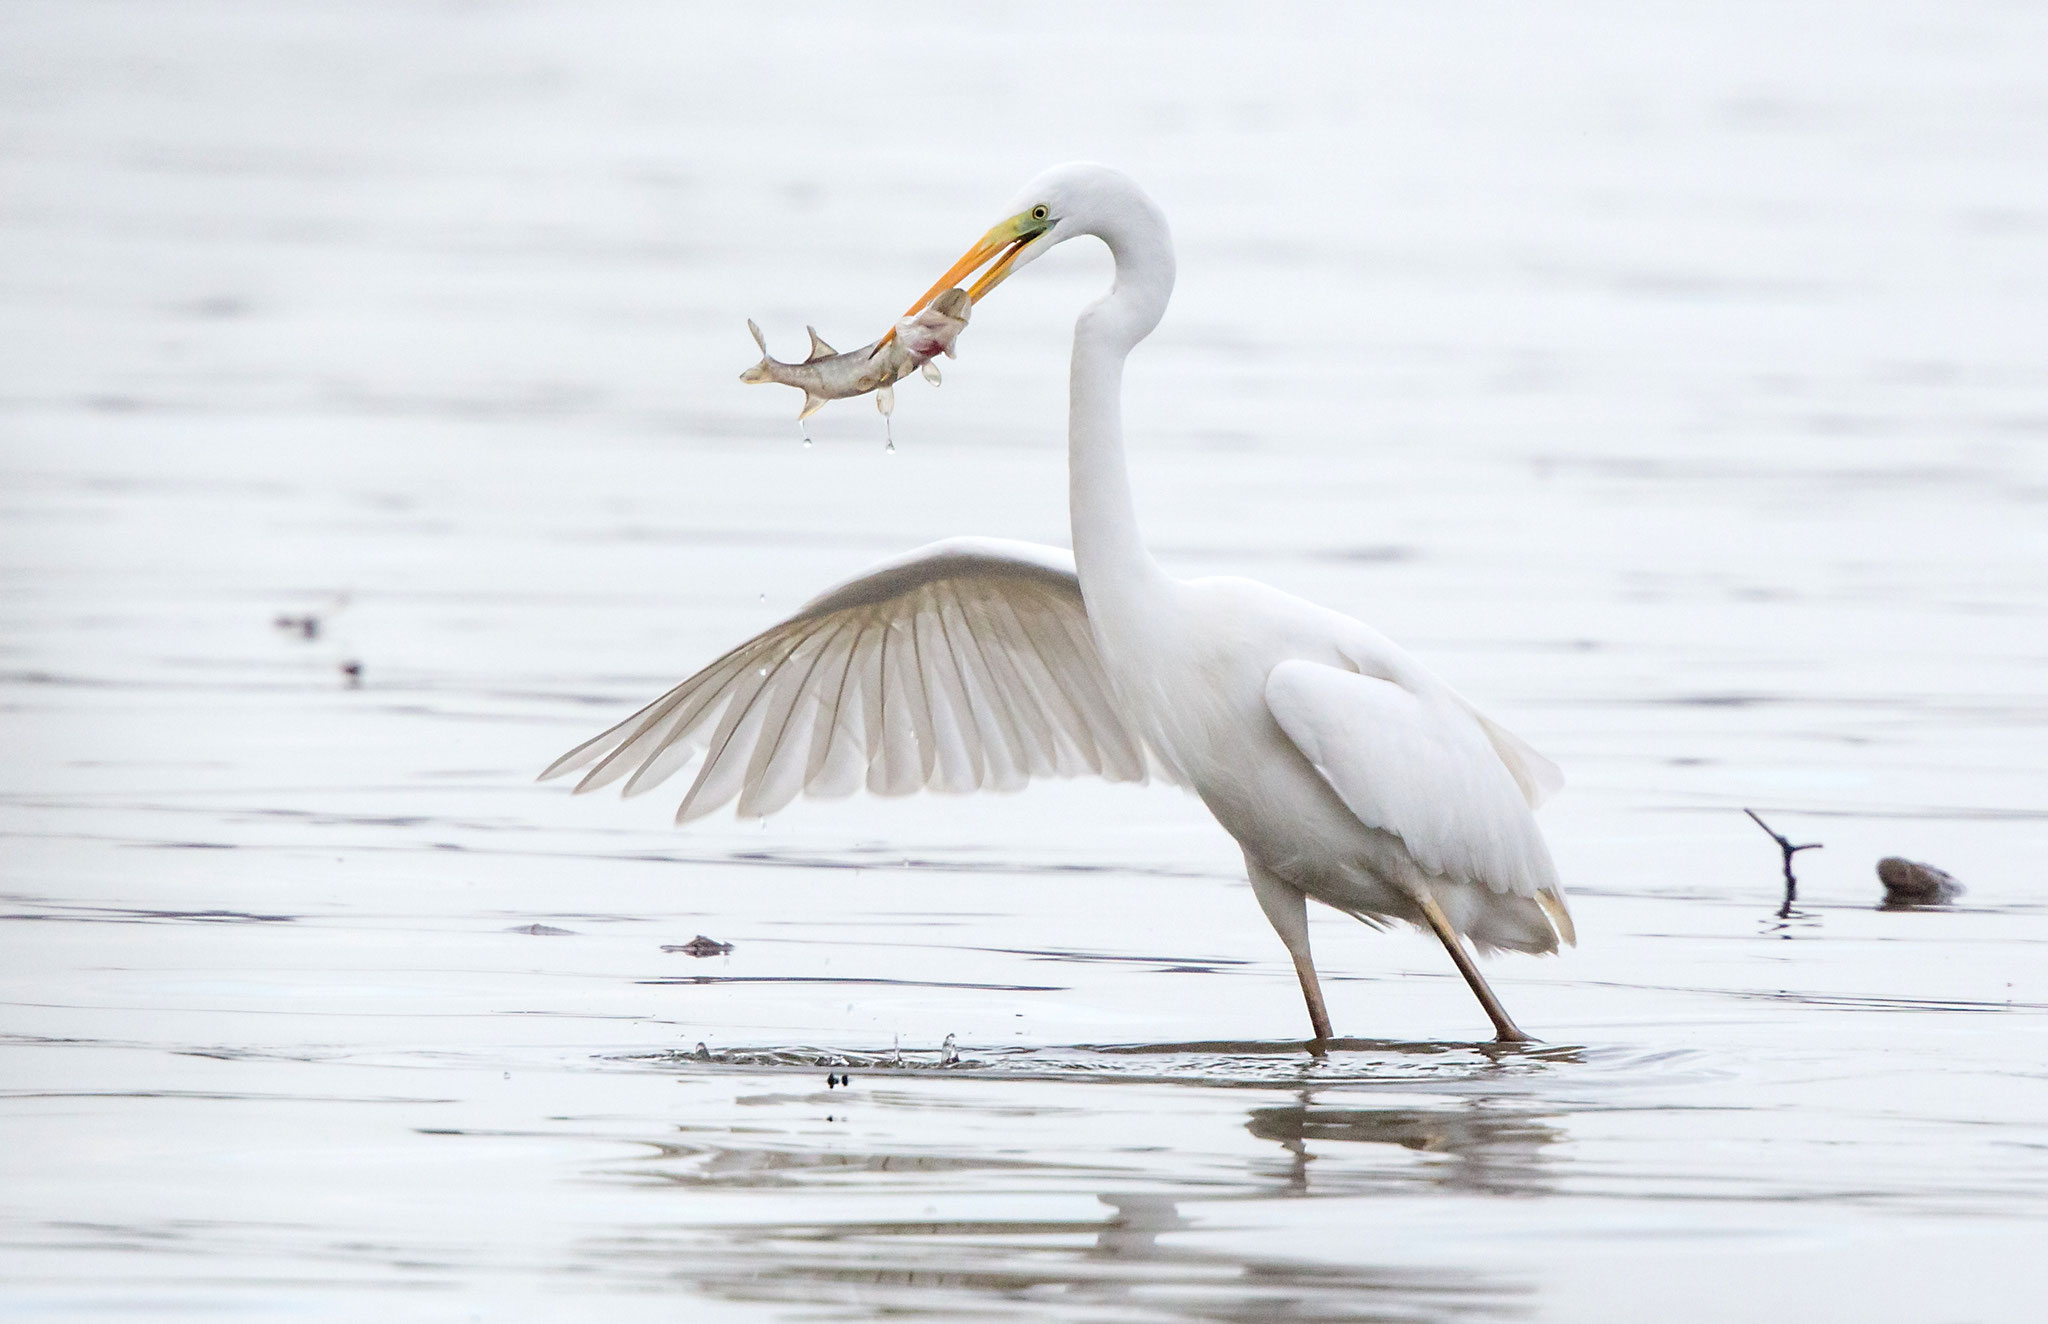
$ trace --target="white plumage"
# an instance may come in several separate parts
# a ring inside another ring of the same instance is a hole
[[[1461,944],[1547,953],[1574,936],[1555,867],[1530,811],[1563,784],[1557,767],[1475,708],[1401,648],[1360,622],[1246,579],[1173,580],[1154,563],[1139,537],[1122,450],[1121,365],[1166,310],[1175,266],[1164,216],[1128,178],[1099,166],[1062,166],[1033,182],[1014,210],[910,311],[993,260],[970,292],[977,299],[1054,244],[1085,233],[1103,239],[1116,258],[1116,284],[1076,322],[1071,388],[1069,471],[1074,552],[994,539],[948,539],[884,563],[830,591],[555,763],[544,778],[588,767],[579,791],[626,779],[627,795],[653,788],[704,754],[676,817],[688,822],[737,799],[740,815],[768,815],[798,796],[1019,788],[1032,777],[1094,775],[1125,782],[1155,777],[1189,786],[1243,848],[1252,889],[1294,961],[1319,1044],[1331,1031],[1309,947],[1304,901],[1311,897],[1375,924],[1403,919],[1436,933],[1506,1041],[1524,1040]]]
[[[736,648],[621,723],[563,756],[542,775],[548,779],[593,764],[576,790],[598,789],[630,774],[626,795],[649,791],[709,750],[675,817],[680,824],[703,816],[738,798],[741,816],[773,814],[801,793],[821,797],[846,796],[862,786],[879,795],[1019,789],[1031,778],[1096,774],[1113,781],[1143,781],[1148,773],[1146,754],[1120,716],[1094,643],[1070,552],[1023,542],[965,537],[934,543],[883,563],[810,601],[798,613]]]

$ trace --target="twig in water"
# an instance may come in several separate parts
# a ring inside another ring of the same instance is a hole
[[[1789,839],[1770,828],[1753,810],[1746,808],[1742,811],[1776,842],[1782,852],[1785,887],[1784,901],[1777,913],[1781,919],[1790,917],[1793,903],[1796,898],[1796,880],[1793,867],[1794,857],[1799,851],[1823,848],[1823,843],[1793,844]]]

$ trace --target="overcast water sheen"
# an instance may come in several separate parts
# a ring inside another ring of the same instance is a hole
[[[217,4],[15,0],[0,16],[0,1314],[10,1319],[1203,1320],[2004,1320],[2034,1317],[2048,1267],[2048,40],[2041,4],[1354,6],[1249,13],[1242,5],[696,9],[663,3]],[[1078,156],[1124,165],[1173,218],[1182,275],[1168,320],[1131,360],[1125,395],[1140,518],[1173,573],[1247,573],[1372,621],[1564,766],[1571,785],[1540,817],[1571,893],[1581,946],[1487,966],[1536,1047],[1502,1050],[1434,942],[1321,913],[1313,933],[1341,1043],[1310,1059],[1299,991],[1223,833],[1180,791],[1071,782],[1006,796],[803,803],[768,821],[667,826],[683,782],[628,802],[531,780],[556,755],[865,563],[955,532],[1065,542],[1064,395],[1068,327],[1109,274],[1100,248],[1063,247],[980,307],[941,388],[903,384],[891,452],[866,401],[831,405],[800,439],[793,391],[740,386],[752,316],[786,357],[811,321],[837,345],[872,340],[1043,165]],[[1970,888],[1951,908],[1882,911],[1874,863],[1890,853],[1936,863]],[[1742,806],[1803,842],[1797,908],[1779,919],[1778,857]]]

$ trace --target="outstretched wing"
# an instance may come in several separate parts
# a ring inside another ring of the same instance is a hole
[[[922,788],[954,792],[1021,787],[1028,778],[1096,773],[1115,781],[1143,781],[1149,772],[1146,749],[1120,717],[1090,629],[1070,552],[1007,540],[962,538],[935,543],[888,561],[818,597],[793,616],[737,647],[625,721],[569,752],[542,774],[543,781],[591,765],[576,790],[594,790],[631,774],[623,793],[633,795],[660,784],[705,751],[703,762],[676,815],[679,823],[703,816],[738,797],[741,816],[767,815],[802,793],[820,797],[846,795],[863,785],[877,794],[900,795]]]
[[[1534,821],[1522,781],[1530,773],[1512,770],[1496,746],[1493,728],[1450,693],[1420,695],[1394,682],[1314,662],[1295,660],[1276,665],[1266,681],[1266,704],[1285,733],[1360,821],[1398,836],[1417,862],[1430,871],[1496,891],[1556,901],[1553,920],[1564,914],[1557,873],[1543,838]],[[1569,919],[1560,925],[1569,938]]]

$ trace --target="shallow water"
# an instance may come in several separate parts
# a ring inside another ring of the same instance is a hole
[[[2048,1191],[2048,132],[2043,13],[2020,5],[1351,10],[1243,28],[1238,8],[795,13],[775,32],[745,13],[536,2],[501,6],[10,5],[0,24],[0,731],[0,1313],[19,1318],[1280,1319],[2021,1319],[2048,1283],[2038,1250]],[[906,385],[889,454],[872,410],[835,405],[799,443],[791,393],[739,387],[753,315],[777,345],[870,339],[1040,165],[1083,154],[1126,164],[1173,215],[1182,269],[1173,313],[1133,363],[1126,393],[1142,518],[1176,573],[1246,572],[1373,620],[1563,764],[1572,785],[1541,817],[1573,893],[1580,948],[1489,968],[1539,1047],[1503,1050],[1432,943],[1319,916],[1314,937],[1343,1043],[1307,1057],[1298,990],[1220,832],[1177,791],[1076,783],[999,797],[803,804],[767,822],[666,827],[674,797],[573,799],[532,773],[687,670],[868,561],[958,531],[1064,541],[1063,333],[1107,263],[1063,249],[984,306],[939,391]],[[1933,861],[1970,887],[1957,906],[1885,912],[1872,867],[1887,853]],[[1799,903],[1779,918],[1778,858],[1741,806],[1804,842]],[[908,119],[903,88],[938,79],[952,114]]]

